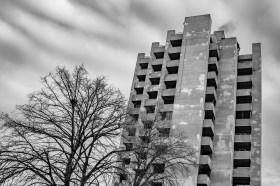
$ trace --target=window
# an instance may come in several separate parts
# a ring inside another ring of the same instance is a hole
[[[144,129],[152,129],[153,123],[154,125],[153,121],[147,120],[146,121],[142,121],[144,125]]]
[[[174,66],[172,67],[166,67],[167,70],[169,74],[177,74],[178,72],[178,66]]]
[[[138,152],[137,154],[139,159],[147,159],[147,152]]]
[[[130,163],[130,158],[123,158],[122,161],[124,165],[129,165]]]
[[[132,101],[133,105],[134,103],[134,108],[140,108],[141,104],[141,101]]]
[[[144,87],[143,89],[143,87],[141,88],[135,88],[136,93],[139,94],[143,94]]]
[[[128,134],[128,136],[135,136],[136,130],[136,128],[129,128],[128,130],[127,128]]]
[[[150,78],[151,84],[154,85],[158,85],[160,82],[160,78]]]
[[[151,141],[150,137],[148,136],[139,136],[144,143],[150,143]]]
[[[137,122],[139,117],[139,114],[132,114],[131,117],[134,122]]]
[[[173,47],[177,47],[182,45],[182,40],[170,40],[170,42],[172,46]]]
[[[247,111],[236,111],[236,119],[250,119],[251,117],[251,111],[249,110]]]
[[[131,151],[133,148],[133,144],[131,143],[124,143],[125,147],[126,147],[126,151]]]
[[[160,59],[164,58],[164,52],[154,52],[155,57],[156,59]]]
[[[152,92],[147,92],[148,96],[149,94],[149,99],[156,99],[158,94],[158,91],[150,91]]]
[[[180,52],[176,53],[168,53],[169,56],[171,60],[179,60],[180,58]]]
[[[236,103],[239,104],[248,103],[252,103],[252,96],[237,96],[236,99],[237,97]]]
[[[152,65],[152,67],[155,72],[160,71],[161,71],[162,67],[162,65]]]
[[[145,106],[146,110],[146,113],[154,113],[155,111],[155,106]]]
[[[176,88],[176,81],[166,81],[164,82],[166,86],[166,89],[171,89]]]
[[[144,75],[138,75],[137,77],[139,81],[140,82],[146,81],[145,80],[146,76]]]
[[[139,64],[142,70],[143,69],[147,69],[148,67],[148,63],[139,63]]]
[[[252,81],[249,81],[245,82],[237,82],[237,89],[251,89],[252,87]]]
[[[127,178],[127,175],[123,173],[122,173],[118,176],[120,176],[120,182],[121,184],[123,180],[124,182]]]
[[[161,112],[159,113],[161,117],[161,120],[171,120],[172,118],[172,116],[173,112],[171,111],[167,111],[169,112]]]
[[[164,171],[165,165],[160,163],[155,163],[157,164],[153,164],[154,173],[159,174],[164,173]]]
[[[252,75],[253,72],[252,68],[239,68],[237,71],[238,76],[248,75]]]
[[[164,100],[164,104],[174,104],[174,96],[162,96],[163,100]]]
[[[164,137],[165,138],[169,137],[170,132],[170,128],[161,128],[157,130],[159,131],[159,137]]]

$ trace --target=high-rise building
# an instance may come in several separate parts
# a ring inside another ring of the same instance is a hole
[[[165,45],[161,45],[157,42],[152,43],[150,56],[146,56],[143,52],[138,55],[129,101],[129,108],[134,108],[135,113],[148,112],[167,112],[173,114],[170,123],[170,130],[177,129],[185,132],[191,144],[197,149],[198,157],[197,162],[201,165],[192,170],[189,177],[183,179],[183,186],[229,186],[240,185],[261,186],[261,44],[257,43],[252,43],[252,54],[239,55],[240,47],[235,37],[226,38],[223,30],[211,33],[211,20],[210,15],[185,17],[183,33],[177,33],[173,30],[168,31]]]

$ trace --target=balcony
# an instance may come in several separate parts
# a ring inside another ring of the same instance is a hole
[[[160,78],[161,74],[161,72],[153,72],[149,74],[149,78]]]
[[[207,174],[200,174],[198,175],[197,186],[210,186],[210,180]]]
[[[156,59],[160,59],[164,58],[165,46],[158,46],[160,47],[156,47],[154,50],[154,54],[156,58]]]
[[[147,87],[146,91],[149,92],[154,91],[158,91],[159,89],[159,85],[149,85],[151,86]]]
[[[163,63],[163,59],[155,59],[151,61],[151,65],[162,65]]]
[[[178,75],[176,74],[167,74],[164,79],[164,81],[177,81],[177,79]]]
[[[180,59],[181,47],[181,46],[177,47],[170,47],[168,50],[168,54],[170,58],[170,60],[179,60]]]
[[[251,125],[250,121],[252,120],[249,119],[236,119],[235,122],[236,120],[235,129],[235,133],[238,134],[251,134]]]
[[[218,62],[216,57],[210,57],[208,61],[208,71],[212,71],[216,72],[217,75],[218,73]]]
[[[142,101],[140,100],[144,99],[144,95],[142,94],[138,94],[136,95],[132,95],[131,100],[132,101]]]
[[[212,86],[215,87],[216,90],[217,86],[217,77],[215,72],[208,72],[207,77],[207,86],[210,87]]]
[[[236,104],[236,111],[245,111],[252,110],[252,104]]]
[[[181,46],[182,44],[182,42],[183,34],[173,34],[175,35],[171,35],[170,42],[173,48],[174,47]]]
[[[172,112],[173,110],[173,104],[166,104],[160,107],[160,112]]]
[[[215,118],[215,109],[214,104],[210,102],[208,103],[206,102],[204,106],[204,108],[205,114],[204,119],[211,119],[213,122]]]
[[[175,96],[176,89],[175,88],[173,89],[167,89],[163,90],[162,95],[163,96]]]
[[[233,169],[233,185],[250,185],[250,168],[246,168],[242,167],[243,168],[239,168]]]
[[[134,87],[137,88],[143,88],[145,86],[145,82],[141,81],[143,82],[135,82]]]
[[[234,150],[237,151],[250,151],[251,149],[251,135],[240,135],[236,134],[235,137],[234,146]]]
[[[238,58],[238,62],[251,61],[252,61],[252,54],[248,54],[246,55],[239,55]]]
[[[156,105],[157,101],[156,99],[148,99],[146,100],[145,101],[144,107],[145,106],[151,106]]]
[[[166,67],[170,67],[179,66],[180,60],[168,60],[166,63]]]
[[[234,165],[235,169],[237,167],[250,167],[251,161],[251,151],[235,151],[234,154]]]
[[[237,79],[237,89],[251,89],[252,87],[252,81],[251,76],[238,76]]]
[[[209,51],[210,49],[209,56],[210,57],[216,57],[219,61],[219,49],[217,43],[210,43],[210,47]]]
[[[206,95],[205,102],[213,102],[215,106],[217,98],[216,91],[214,87],[207,87],[206,90]]]
[[[146,75],[147,73],[147,69],[140,69],[142,70],[138,70],[136,74],[138,75],[136,76]]]
[[[201,144],[201,155],[208,155],[212,153],[213,149],[213,143],[211,138],[209,137],[202,137]]]
[[[239,63],[241,62],[239,62],[237,66],[238,69],[237,70],[238,76],[251,75],[252,75],[253,71],[252,66],[252,62],[246,61],[244,62]]]
[[[207,155],[201,155],[199,161],[199,174],[209,174],[211,170],[211,158]]]
[[[241,89],[237,90],[237,95],[236,99],[237,98],[236,102],[237,104],[252,103],[252,98],[251,91],[252,93],[251,89]]]
[[[214,133],[214,128],[213,121],[210,119],[206,119],[203,121],[203,125],[202,136],[204,136],[213,137]]]

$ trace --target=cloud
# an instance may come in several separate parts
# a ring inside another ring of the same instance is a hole
[[[226,32],[224,33],[231,33],[235,31],[237,27],[237,24],[232,21],[228,21],[228,22],[219,27],[218,30],[222,30]]]

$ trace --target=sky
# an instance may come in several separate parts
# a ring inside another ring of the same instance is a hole
[[[224,30],[227,37],[237,37],[241,49],[240,54],[251,54],[252,43],[262,42],[262,105],[263,112],[262,157],[262,174],[263,186],[280,186],[280,123],[280,79],[279,75],[280,69],[280,26],[279,22],[280,14],[280,1],[276,0],[143,0],[0,0],[0,112],[10,112],[14,110],[16,105],[26,103],[28,94],[41,88],[40,78],[49,74],[58,65],[71,69],[83,63],[92,78],[102,74],[108,77],[109,82],[119,88],[127,98],[129,96],[137,55],[144,52],[148,57],[152,42],[159,42],[165,44],[167,30],[183,31],[184,17],[206,14],[211,14],[212,22],[212,32],[219,30]]]

